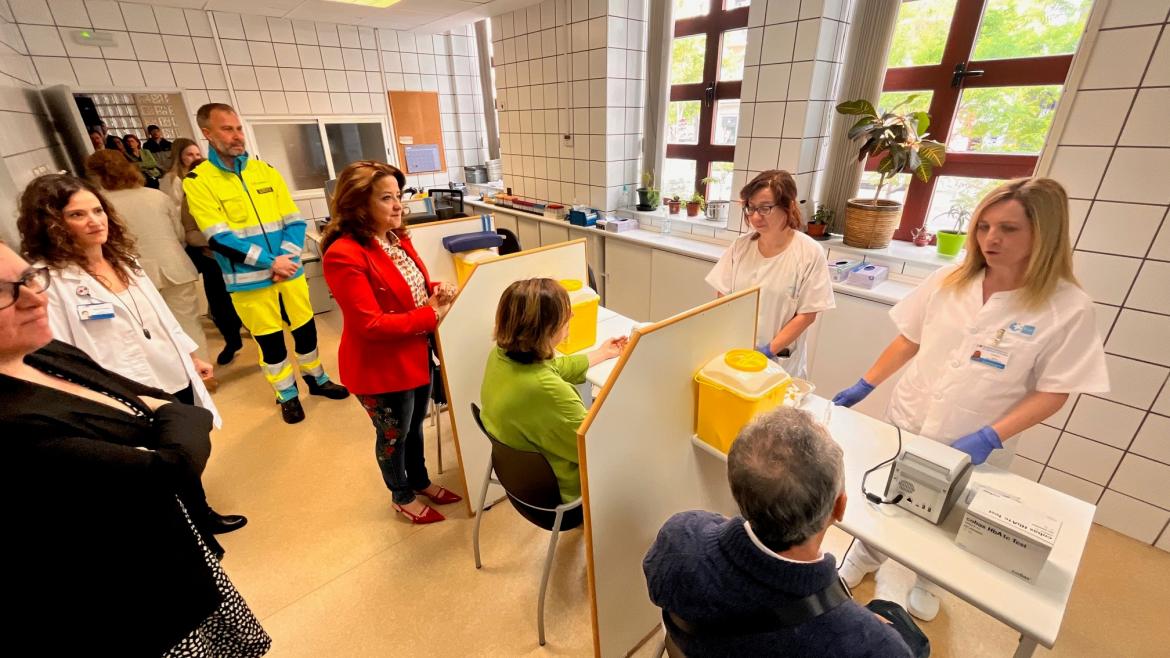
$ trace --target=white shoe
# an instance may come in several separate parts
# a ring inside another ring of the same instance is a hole
[[[857,587],[862,581],[866,575],[873,572],[864,570],[848,559],[842,561],[838,571],[839,575],[850,589]]]
[[[928,622],[933,620],[938,614],[940,607],[939,599],[935,595],[924,588],[916,585],[910,592],[908,599],[908,603],[907,608],[911,615],[923,621]]]

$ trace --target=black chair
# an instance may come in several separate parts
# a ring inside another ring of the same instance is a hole
[[[497,228],[496,233],[504,237],[504,242],[499,248],[498,252],[500,256],[520,252],[521,248],[518,238],[511,230],[504,228]]]
[[[537,611],[539,644],[545,646],[544,617],[544,606],[546,591],[560,531],[578,527],[583,524],[582,498],[562,504],[556,476],[546,458],[541,453],[514,449],[498,441],[487,431],[482,422],[479,407],[472,402],[471,409],[477,425],[491,443],[492,453],[479,497],[473,533],[473,546],[476,569],[481,568],[479,531],[490,483],[501,484],[517,512],[535,525],[551,532],[547,553],[541,579]]]

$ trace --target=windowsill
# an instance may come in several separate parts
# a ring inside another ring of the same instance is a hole
[[[654,211],[642,211],[629,207],[622,208],[615,211],[621,215],[634,218],[641,224],[649,224],[656,221],[659,225],[668,220],[673,224],[684,224],[719,230],[726,230],[728,220],[715,221],[707,220],[702,213],[694,217],[690,217],[686,215],[685,207],[681,208],[678,214],[669,214],[667,207],[663,205]]]
[[[835,251],[840,251],[865,256],[890,259],[936,268],[961,262],[965,256],[965,250],[953,257],[947,257],[939,255],[935,246],[918,247],[908,242],[896,240],[891,240],[889,246],[883,249],[865,249],[845,245],[840,235],[836,235],[823,242],[824,246]]]

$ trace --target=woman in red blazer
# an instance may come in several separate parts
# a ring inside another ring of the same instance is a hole
[[[422,427],[431,386],[431,365],[428,338],[446,314],[454,295],[454,286],[430,281],[425,266],[413,248],[403,221],[402,189],[406,183],[402,171],[388,164],[371,161],[353,162],[340,173],[331,203],[332,223],[327,227],[323,241],[325,278],[343,314],[343,330],[339,350],[340,379],[355,394],[373,422],[376,434],[375,452],[384,481],[391,492],[395,509],[416,523],[431,523],[444,520],[444,516],[415,497],[422,494],[438,505],[458,502],[463,498],[430,481],[425,465]]]

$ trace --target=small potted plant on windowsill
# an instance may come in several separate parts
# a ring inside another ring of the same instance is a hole
[[[940,229],[936,234],[938,255],[949,257],[957,256],[963,248],[967,238],[966,227],[971,215],[970,211],[958,206],[952,206],[943,216],[949,216],[953,221],[953,229]]]
[[[815,212],[806,227],[806,232],[809,236],[819,240],[827,239],[829,235],[828,231],[828,227],[831,222],[834,215],[834,211],[819,203]]]
[[[659,207],[660,199],[660,191],[653,186],[654,176],[652,170],[648,170],[642,175],[643,187],[637,189],[638,199],[638,203],[636,209],[640,211],[654,211]]]
[[[668,207],[669,214],[678,214],[680,209],[681,201],[677,194],[665,201]]]
[[[698,215],[700,211],[704,209],[706,205],[706,201],[703,195],[696,190],[686,202],[687,216],[690,217],[694,217]]]

